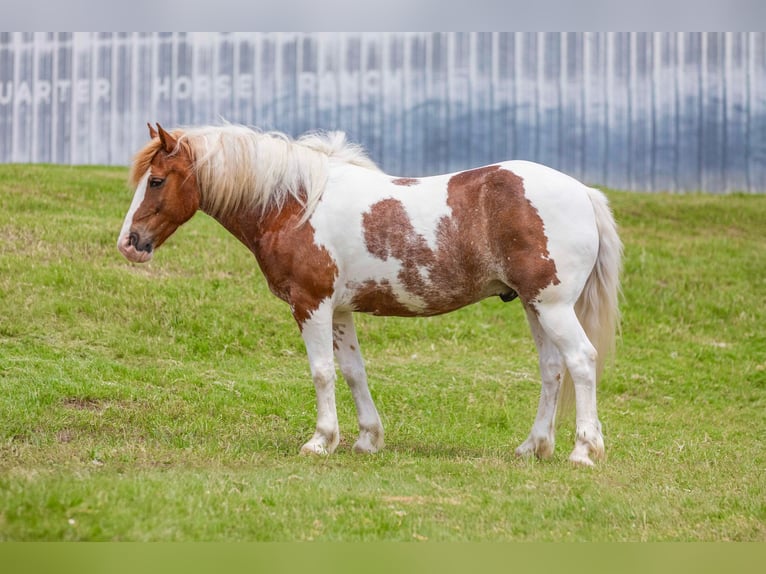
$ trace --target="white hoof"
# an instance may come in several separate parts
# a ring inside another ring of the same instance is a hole
[[[306,443],[302,447],[300,451],[300,455],[308,455],[325,456],[333,453],[337,447],[339,442],[339,433],[335,432],[330,440],[323,434],[317,431],[312,438]]]
[[[573,451],[569,457],[569,461],[574,464],[580,466],[591,467],[595,466],[594,465],[593,461],[586,455]]]
[[[539,459],[548,459],[553,455],[554,449],[554,440],[548,437],[533,437],[531,434],[520,446],[515,449],[515,455],[519,457],[529,457],[534,456]]]
[[[572,463],[590,467],[595,466],[592,459],[601,460],[605,459],[605,451],[603,437],[599,431],[591,433],[578,432],[578,436],[573,450],[569,457],[569,459]]]
[[[362,430],[352,449],[354,453],[361,454],[374,454],[384,447],[383,432],[381,427],[381,429],[369,430]]]
[[[324,456],[330,454],[327,449],[325,445],[309,441],[301,447],[300,454],[304,456]]]

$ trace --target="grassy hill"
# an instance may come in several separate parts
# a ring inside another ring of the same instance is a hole
[[[296,456],[315,424],[314,391],[301,339],[287,306],[270,294],[251,254],[203,213],[176,233],[147,266],[129,265],[115,249],[116,237],[132,195],[123,169],[4,165],[0,166],[0,540],[473,540],[766,540],[766,329],[766,197],[609,193],[626,248],[622,334],[616,360],[598,391],[608,459],[593,470],[574,468],[565,461],[573,441],[571,420],[561,426],[553,461],[516,460],[512,451],[527,435],[535,413],[539,389],[536,355],[520,305],[493,299],[448,315],[429,319],[357,318],[357,325],[373,393],[386,429],[386,450],[371,458],[350,453],[356,431],[352,399],[341,379],[337,387],[343,441],[336,454],[323,460]]]

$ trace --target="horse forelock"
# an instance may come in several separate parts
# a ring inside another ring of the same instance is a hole
[[[150,168],[155,157],[162,147],[162,142],[156,137],[151,140],[135,154],[131,167],[128,180],[129,184],[132,188],[136,187],[142,178]],[[183,130],[176,130],[171,133],[179,142],[173,153],[177,153],[182,144]]]
[[[140,180],[149,169],[154,157],[159,150],[161,144],[158,138],[154,138],[136,153],[133,159],[128,181],[131,188],[136,188]]]

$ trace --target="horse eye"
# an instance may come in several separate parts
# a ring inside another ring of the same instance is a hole
[[[149,184],[150,188],[157,188],[161,186],[162,186],[166,179],[162,178],[155,177],[150,179]]]

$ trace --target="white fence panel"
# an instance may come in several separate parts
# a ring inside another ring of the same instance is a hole
[[[293,136],[315,129],[343,129],[364,146],[385,171],[402,175],[419,175],[457,170],[510,158],[530,159],[556,167],[589,183],[636,190],[766,191],[766,33],[270,33],[0,33],[0,162],[46,162],[72,164],[126,164],[147,138],[146,121],[159,121],[168,127],[228,121],[283,131]]]

